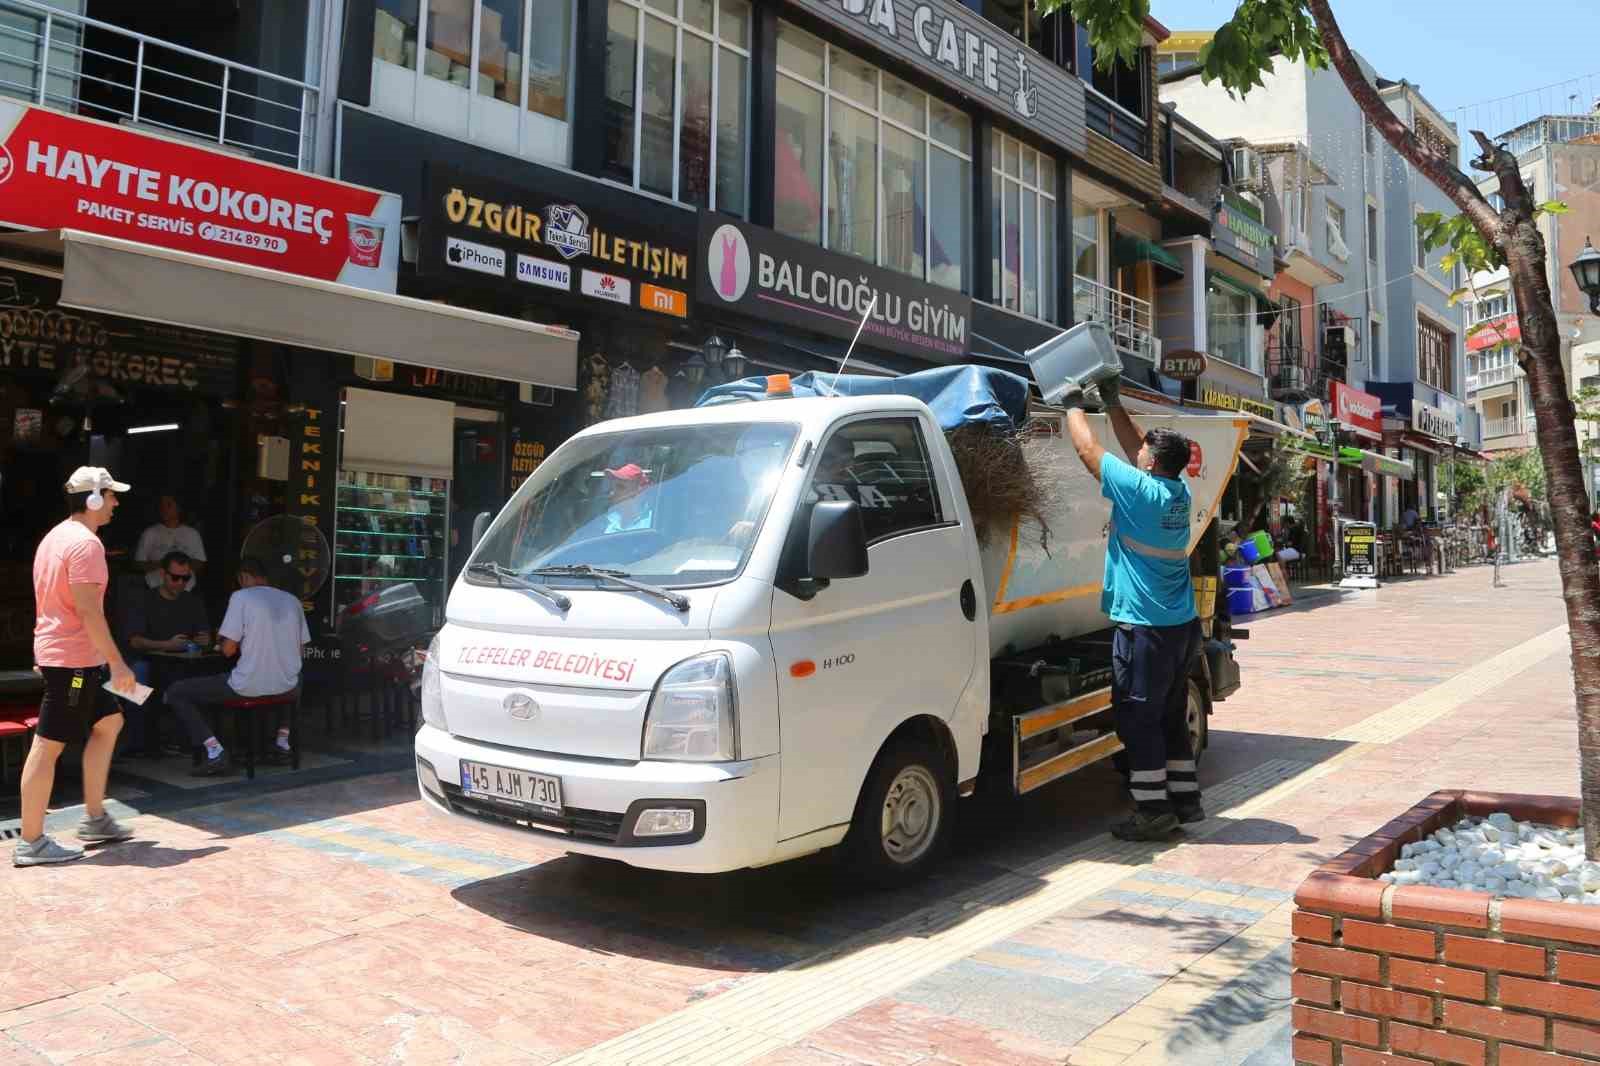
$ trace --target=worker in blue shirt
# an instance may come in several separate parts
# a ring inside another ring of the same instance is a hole
[[[1200,635],[1188,563],[1191,496],[1182,477],[1191,455],[1189,440],[1173,430],[1155,427],[1142,435],[1121,403],[1115,380],[1096,386],[1116,439],[1132,464],[1100,446],[1082,411],[1074,406],[1067,414],[1067,428],[1079,456],[1112,506],[1101,606],[1113,623],[1113,704],[1116,729],[1127,754],[1134,814],[1111,831],[1122,840],[1155,840],[1167,837],[1181,824],[1205,819],[1187,721],[1188,668],[1200,649]]]

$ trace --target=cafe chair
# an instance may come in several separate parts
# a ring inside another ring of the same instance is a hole
[[[235,741],[243,733],[246,774],[247,779],[254,780],[257,757],[257,742],[262,720],[268,715],[255,713],[265,708],[289,707],[288,721],[290,742],[290,765],[292,770],[299,770],[299,756],[301,689],[297,689],[277,695],[249,697],[240,696],[224,701],[219,705],[223,711],[230,712],[235,721],[234,736]]]
[[[21,740],[24,760],[31,742],[32,733],[38,722],[36,707],[30,704],[0,704],[0,784],[7,784],[10,780],[10,754],[14,741]],[[20,772],[22,761],[17,764]]]

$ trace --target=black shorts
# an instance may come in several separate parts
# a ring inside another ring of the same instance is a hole
[[[121,712],[120,703],[114,695],[102,688],[110,676],[107,666],[80,668],[42,666],[40,670],[45,682],[44,694],[41,702],[36,735],[48,740],[65,743],[87,740],[91,728],[102,719]]]

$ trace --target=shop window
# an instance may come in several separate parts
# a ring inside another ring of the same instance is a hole
[[[1455,333],[1419,315],[1418,320],[1418,380],[1449,393],[1455,393],[1453,376],[1455,345]]]
[[[996,131],[992,156],[996,164],[993,173],[994,199],[990,212],[995,221],[991,263],[996,301],[1005,308],[1053,322],[1056,315],[1056,169],[1054,159]]]
[[[788,24],[780,22],[777,52],[777,119],[775,165],[776,230],[952,289],[966,291],[970,288],[971,126],[969,116],[903,81]]]
[[[567,163],[572,36],[572,0],[426,0],[378,0],[375,16],[372,108],[379,113],[501,150],[551,162]]]
[[[806,498],[811,502],[826,500],[849,500],[858,503],[869,544],[943,524],[942,507],[928,452],[915,419],[877,419],[848,424],[836,431],[823,448]]]
[[[1210,354],[1242,368],[1254,371],[1251,344],[1255,318],[1255,297],[1213,277],[1207,288],[1207,349]]]
[[[1102,214],[1097,208],[1075,201],[1073,205],[1073,239],[1074,273],[1078,276],[1098,283],[1101,279],[1099,250],[1101,242]]]
[[[1059,15],[1041,16],[1032,0],[983,0],[981,10],[985,19],[1003,30],[1024,46],[1061,67],[1071,69],[1072,63],[1073,34],[1071,21]]]
[[[1379,234],[1378,211],[1376,206],[1368,204],[1366,213],[1367,233],[1367,257],[1369,262],[1374,264],[1378,263],[1379,247]]]
[[[628,0],[611,0],[608,12],[608,58],[606,72],[606,150],[603,172],[620,182],[689,204],[743,216],[747,210],[747,182],[750,8],[746,0],[651,0],[643,6]]]

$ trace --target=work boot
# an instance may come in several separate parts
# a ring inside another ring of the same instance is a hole
[[[1117,838],[1126,841],[1138,841],[1145,842],[1165,840],[1179,827],[1178,816],[1169,811],[1157,813],[1148,813],[1141,811],[1136,811],[1129,819],[1112,827],[1111,832]]]
[[[1174,811],[1180,824],[1191,824],[1203,821],[1207,817],[1203,807],[1199,800],[1184,802],[1174,802]]]

